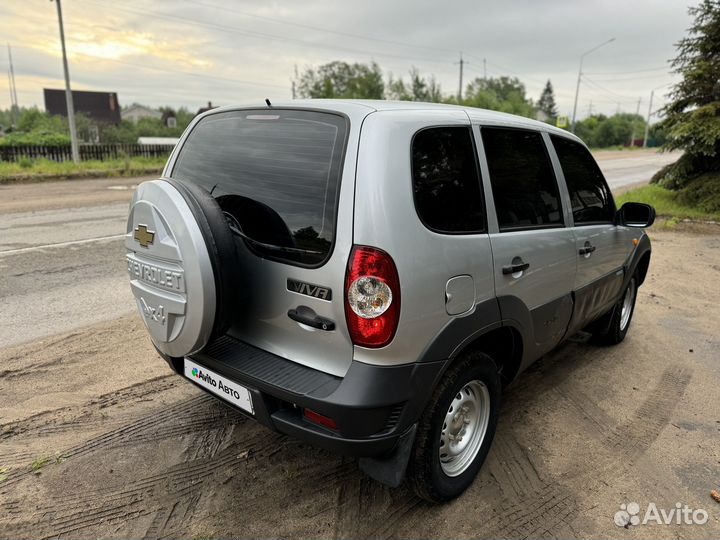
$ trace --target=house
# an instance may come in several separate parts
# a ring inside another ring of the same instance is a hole
[[[126,120],[135,123],[144,118],[159,119],[162,117],[162,113],[153,109],[137,103],[133,103],[133,104],[123,109],[121,113],[122,120]]]
[[[177,120],[175,112],[169,109],[162,113],[161,119],[164,126],[168,128],[177,128]]]
[[[118,125],[121,120],[120,106],[118,102],[117,93],[113,92],[72,91],[73,104],[75,112],[84,114],[97,123],[111,124]],[[49,114],[67,117],[67,106],[65,90],[59,89],[50,89],[44,88],[45,109]]]
[[[213,106],[211,102],[212,101],[208,101],[207,107],[201,107],[196,114],[196,116],[213,109],[217,107],[215,106]]]

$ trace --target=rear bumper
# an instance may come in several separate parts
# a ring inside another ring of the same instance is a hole
[[[191,355],[192,360],[248,388],[252,395],[255,412],[253,418],[270,428],[296,438],[341,454],[363,457],[376,457],[391,452],[395,447],[399,438],[409,430],[417,420],[444,366],[444,362],[415,363],[389,367],[374,366],[354,361],[345,376],[341,378],[301,365],[254,347],[228,336],[218,339],[201,352]],[[303,408],[307,408],[333,419],[337,424],[338,430],[331,430],[310,422],[303,417]],[[173,370],[182,375],[184,359],[180,358],[166,358]]]

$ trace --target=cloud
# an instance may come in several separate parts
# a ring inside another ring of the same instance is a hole
[[[537,99],[546,79],[552,79],[561,113],[571,113],[580,54],[612,36],[616,41],[586,57],[578,109],[582,117],[591,110],[613,114],[618,109],[634,112],[640,97],[642,113],[651,90],[676,80],[669,72],[668,60],[676,55],[674,46],[691,23],[685,3],[676,1],[562,0],[518,0],[499,3],[486,1],[366,0],[361,3],[347,1],[307,0],[300,3],[291,0],[223,2],[219,0],[166,0],[149,3],[136,0],[113,3],[100,0],[64,0],[63,7],[73,89],[117,91],[121,105],[136,102],[197,108],[209,101],[226,104],[290,98],[293,70],[336,60],[378,62],[385,72],[404,77],[413,65],[425,74],[435,74],[446,93],[457,92],[459,52],[469,62],[465,67],[465,82],[480,76],[517,76],[525,83],[530,96]],[[42,86],[63,87],[55,3],[46,2],[3,2],[0,9],[3,25],[0,38],[13,44],[16,77],[21,105],[42,105]],[[8,107],[9,99],[6,91],[0,95],[0,107]],[[661,103],[666,88],[656,90],[656,103]],[[3,57],[0,67],[8,69]]]

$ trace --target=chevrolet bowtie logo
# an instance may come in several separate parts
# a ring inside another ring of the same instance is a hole
[[[142,247],[146,248],[153,243],[155,234],[155,232],[149,231],[146,225],[139,225],[135,228],[134,235],[134,239],[138,241]]]

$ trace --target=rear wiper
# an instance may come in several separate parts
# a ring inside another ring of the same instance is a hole
[[[225,212],[226,217],[231,218],[226,220],[231,231],[245,240],[257,246],[270,250],[287,253],[312,254],[322,254],[322,252],[313,250],[298,248],[284,246],[266,243],[252,238],[244,233],[240,228],[234,216],[230,216]]]

